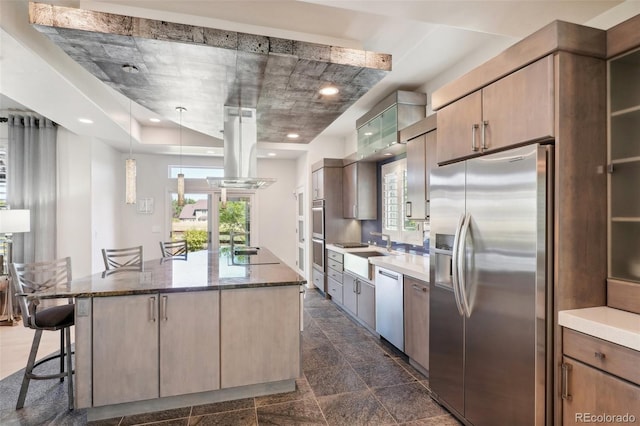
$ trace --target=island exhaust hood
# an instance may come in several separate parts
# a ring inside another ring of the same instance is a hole
[[[224,130],[223,134],[224,146],[224,177],[208,177],[207,180],[210,186],[216,188],[241,189],[258,189],[267,187],[277,180],[273,178],[263,178],[257,177],[257,131],[256,108],[224,106]]]

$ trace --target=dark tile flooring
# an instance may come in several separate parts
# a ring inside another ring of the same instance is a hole
[[[450,414],[430,398],[427,379],[407,362],[406,356],[353,321],[333,304],[316,291],[306,292],[304,318],[305,329],[302,337],[303,375],[297,381],[297,389],[293,392],[116,418],[89,423],[93,425],[162,425],[166,426],[225,425],[403,425],[460,425]],[[87,423],[85,410],[66,411],[66,386],[56,381],[33,382],[23,410],[14,410],[21,377],[20,372],[0,381],[0,425],[83,425]]]

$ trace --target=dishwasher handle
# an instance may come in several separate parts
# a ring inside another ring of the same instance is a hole
[[[380,274],[387,277],[397,281],[399,278],[399,276],[388,272],[384,270],[380,269],[378,271],[379,275]]]

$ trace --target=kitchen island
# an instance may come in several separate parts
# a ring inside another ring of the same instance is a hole
[[[87,408],[89,421],[124,415],[295,390],[295,379],[300,375],[300,296],[304,279],[263,247],[253,255],[232,255],[229,250],[192,252],[186,260],[159,259],[146,261],[142,271],[121,271],[103,277],[99,274],[72,281],[66,291],[38,294],[37,298],[72,297],[76,300],[75,342],[75,402],[77,408]]]

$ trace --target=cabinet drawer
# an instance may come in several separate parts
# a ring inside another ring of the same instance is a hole
[[[640,352],[609,342],[568,329],[563,328],[563,351],[564,355],[568,356],[637,384],[640,384],[640,368],[637,367],[640,362]]]
[[[343,280],[343,274],[340,272],[336,271],[332,269],[328,269],[327,276],[328,274],[328,277],[342,284]]]
[[[342,272],[343,270],[343,264],[340,262],[338,262],[330,258],[328,261],[328,266],[329,268],[339,272]]]
[[[343,301],[343,285],[332,278],[328,278],[327,283],[328,289],[327,291],[329,295],[331,295],[333,301],[342,305]]]
[[[336,252],[328,250],[327,251],[327,255],[329,259],[334,261],[336,262],[343,263],[343,254],[341,253]]]
[[[324,287],[324,273],[320,272],[315,269],[313,269],[312,273],[312,277],[313,283],[316,287],[323,291],[325,290]]]

